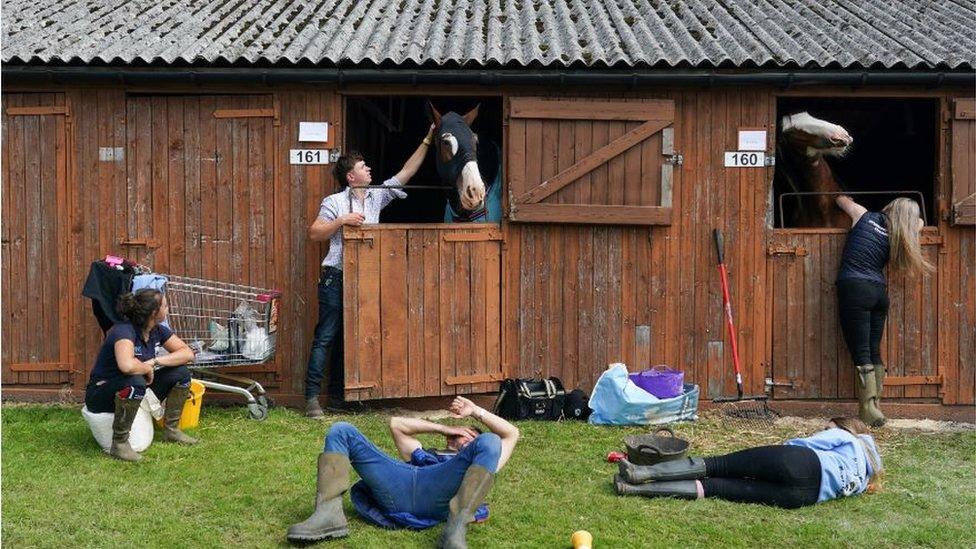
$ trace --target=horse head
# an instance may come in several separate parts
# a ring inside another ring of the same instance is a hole
[[[457,211],[471,211],[478,210],[484,206],[486,186],[478,167],[478,137],[471,129],[471,125],[478,115],[479,105],[462,116],[454,112],[439,113],[429,101],[427,107],[435,127],[436,165],[437,171],[443,185],[452,189],[447,198]]]
[[[801,112],[796,114],[784,116],[782,120],[782,129],[783,135],[792,147],[809,157],[829,156],[840,157],[846,155],[854,141],[845,128],[833,123],[813,117],[808,112]]]

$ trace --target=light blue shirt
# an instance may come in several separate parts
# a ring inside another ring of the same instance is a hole
[[[808,437],[795,439],[786,442],[785,444],[809,448],[817,454],[821,465],[821,482],[818,502],[859,494],[866,490],[870,476],[874,474],[864,450],[865,446],[874,456],[880,467],[881,459],[872,437],[865,434],[856,436],[841,428],[831,428]],[[864,442],[863,446],[858,439]]]
[[[379,222],[380,211],[396,198],[405,198],[408,194],[399,188],[387,188],[371,186],[367,191],[361,206],[352,197],[349,186],[343,191],[327,196],[321,203],[318,217],[327,221],[332,221],[345,214],[355,212],[362,213],[365,218],[364,224],[374,224]],[[342,227],[330,237],[329,250],[321,265],[325,267],[333,267],[342,270]],[[394,186],[398,187],[403,185],[394,177],[382,182],[384,187]]]

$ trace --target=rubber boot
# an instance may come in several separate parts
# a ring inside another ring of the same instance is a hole
[[[306,417],[317,419],[325,419],[325,415],[319,403],[317,395],[316,397],[306,398]]]
[[[467,549],[466,530],[469,523],[474,521],[474,516],[477,509],[484,500],[493,483],[494,474],[483,467],[476,465],[470,465],[456,494],[450,501],[450,516],[440,535],[437,545],[438,549]]]
[[[857,383],[858,399],[859,403],[858,412],[860,419],[870,426],[875,427],[881,427],[886,421],[884,416],[877,406],[877,383],[875,377],[875,369],[873,365],[869,364],[857,366]]]
[[[125,399],[115,396],[115,410],[112,428],[113,434],[110,455],[123,461],[136,462],[141,460],[142,456],[133,450],[128,441],[131,427],[142,401],[138,399]]]
[[[876,403],[880,411],[884,382],[886,375],[886,369],[885,365],[880,363],[873,366],[875,367],[874,374],[877,394]]]
[[[164,411],[164,418],[163,441],[168,442],[172,442],[189,445],[196,444],[199,440],[187,435],[179,429],[179,424],[189,391],[189,386],[184,387],[177,385],[172,388],[167,396]]]
[[[646,497],[668,497],[691,500],[698,499],[697,480],[681,480],[673,481],[651,482],[643,484],[632,484],[628,483],[619,475],[615,475],[614,480],[615,491],[619,495],[638,495]]]
[[[618,462],[620,476],[627,482],[633,484],[640,484],[652,481],[665,481],[699,479],[705,477],[706,473],[705,463],[702,458],[689,457],[676,460],[666,461],[649,466],[634,465],[625,459]]]
[[[342,494],[348,491],[350,463],[346,455],[335,453],[321,453],[318,458],[316,503],[312,515],[304,521],[293,525],[288,530],[286,536],[289,541],[304,542],[344,537],[348,535],[348,524],[342,508]]]

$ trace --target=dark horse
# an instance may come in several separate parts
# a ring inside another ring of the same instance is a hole
[[[842,157],[849,152],[853,139],[843,127],[814,117],[805,111],[782,117],[778,145],[777,177],[781,192],[838,192],[843,191],[826,159],[828,157]],[[795,227],[849,227],[849,219],[834,203],[836,193],[798,197],[784,202],[784,207],[790,206],[784,215],[785,225]]]
[[[501,218],[501,171],[500,150],[497,144],[489,142],[479,148],[478,136],[471,129],[471,125],[478,115],[479,105],[462,116],[452,111],[442,115],[428,102],[427,106],[435,127],[434,153],[438,175],[447,192],[447,205],[445,209],[445,222],[499,222]]]

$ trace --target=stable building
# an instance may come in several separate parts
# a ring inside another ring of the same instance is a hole
[[[279,402],[298,403],[317,308],[315,287],[325,247],[305,236],[323,197],[338,190],[327,162],[342,151],[361,150],[380,181],[396,172],[427,130],[426,102],[461,113],[480,105],[474,131],[498,147],[504,211],[500,224],[443,223],[443,192],[421,188],[385,212],[380,224],[344,231],[345,395],[354,401],[492,393],[504,377],[559,376],[567,386],[589,389],[608,363],[625,362],[632,370],[663,363],[682,370],[707,399],[736,392],[712,230],[723,231],[743,375],[749,393],[767,392],[787,408],[816,410],[854,400],[854,370],[839,331],[834,282],[846,229],[790,225],[795,189],[779,160],[781,117],[805,111],[845,127],[856,140],[851,154],[830,164],[848,191],[872,191],[862,199],[872,209],[897,196],[914,196],[924,208],[923,251],[938,269],[928,276],[890,276],[891,308],[883,346],[888,368],[884,409],[895,415],[971,416],[976,399],[976,78],[975,3],[908,3],[895,10],[885,3],[765,2],[410,2],[337,0],[320,5],[249,0],[234,4],[6,2],[3,24],[2,165],[2,387],[5,398],[80,400],[102,335],[80,291],[91,261],[113,253],[163,272],[282,290],[276,354],[272,362],[233,369],[261,381]],[[299,141],[301,122],[328,122],[324,141]],[[436,180],[432,159],[414,179],[419,185]],[[311,151],[307,164],[293,150]]]

